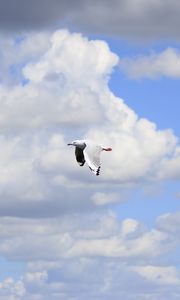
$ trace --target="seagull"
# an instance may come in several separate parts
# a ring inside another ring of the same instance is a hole
[[[99,144],[95,143],[94,141],[88,140],[76,140],[69,143],[67,144],[68,146],[71,145],[75,146],[75,153],[76,159],[79,165],[79,166],[83,166],[85,163],[86,162],[90,169],[94,174],[98,176],[100,172],[100,155],[101,151],[112,151],[112,148],[109,148],[103,147]]]

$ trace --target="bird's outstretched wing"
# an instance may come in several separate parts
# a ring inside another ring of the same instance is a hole
[[[82,166],[84,165],[85,161],[84,157],[83,150],[77,147],[75,147],[75,153],[76,159],[79,165]]]
[[[90,169],[95,175],[99,175],[100,169],[100,154],[102,150],[102,147],[99,145],[91,143],[86,143],[86,146],[83,152],[84,152],[84,156],[85,160],[88,165]]]

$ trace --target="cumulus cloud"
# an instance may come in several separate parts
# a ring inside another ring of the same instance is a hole
[[[34,63],[32,57],[26,59],[25,66],[21,66],[22,79],[9,91],[8,85],[2,85],[0,91],[0,96],[2,108],[0,117],[1,129],[6,128],[11,125],[14,129],[27,127],[31,128],[35,128],[54,125],[54,127],[61,124],[67,125],[83,125],[99,121],[100,123],[102,117],[97,99],[99,96],[99,87],[104,84],[112,70],[112,67],[116,65],[118,59],[115,54],[111,53],[106,43],[102,41],[89,41],[78,34],[71,35],[66,31],[58,31],[49,37],[49,48],[43,52],[40,58],[36,54],[36,59]],[[24,56],[24,46],[19,47],[22,56]],[[31,82],[22,87],[23,79]],[[28,41],[25,39],[20,43],[27,45]],[[37,48],[42,51],[41,44],[37,44]],[[16,64],[16,58],[14,58],[14,64]],[[10,50],[14,51],[15,46]],[[42,37],[39,38],[41,43]],[[11,119],[11,123],[7,120]],[[32,37],[32,44],[34,42]]]
[[[1,134],[0,143],[1,152],[0,163],[0,194],[6,201],[0,203],[1,209],[1,215],[34,215],[44,216],[63,213],[68,210],[88,209],[121,201],[124,196],[122,191],[121,197],[117,196],[119,192],[112,184],[120,184],[122,188],[139,184],[141,182],[151,182],[168,178],[175,179],[179,176],[179,169],[176,164],[179,159],[179,150],[177,138],[170,129],[159,131],[155,124],[143,118],[139,119],[136,113],[125,104],[123,100],[113,95],[108,86],[108,79],[113,69],[118,63],[118,56],[111,52],[108,46],[105,42],[97,40],[89,40],[79,34],[72,34],[63,29],[52,34],[32,35],[32,42],[30,35],[19,39],[18,45],[12,44],[7,53],[7,70],[10,62],[15,64],[20,62],[22,57],[23,63],[20,68],[20,76],[18,82],[10,82],[2,81],[0,88],[0,101],[1,105],[0,118],[0,130]],[[74,156],[74,149],[69,149],[66,145],[69,140],[83,137],[93,139],[100,143],[114,148],[112,153],[102,153],[102,170],[100,178],[93,177],[86,167],[78,168]],[[109,181],[109,192],[100,191]],[[69,191],[70,187],[74,189],[77,201]],[[18,46],[18,56],[11,54]],[[1,50],[5,54],[5,47]]]
[[[55,259],[79,257],[94,257],[98,256],[107,257],[119,257],[123,259],[129,257],[141,259],[150,257],[152,258],[167,252],[172,246],[171,241],[167,233],[155,229],[148,232],[143,225],[136,220],[128,219],[122,222],[118,221],[117,217],[111,213],[99,213],[90,215],[85,214],[82,220],[78,220],[79,214],[59,218],[40,220],[42,219],[33,220],[14,218],[11,217],[1,218],[1,229],[0,233],[2,240],[0,248],[1,253],[12,259],[25,259],[29,261],[39,259],[51,260]],[[22,223],[24,224],[22,229]]]
[[[179,158],[180,148],[178,147],[177,146],[173,159],[169,161],[170,160],[164,159],[162,162],[161,169],[160,167],[159,174],[159,178],[164,178],[164,176],[169,179],[178,180],[179,180],[180,176],[180,156]]]
[[[164,296],[164,287],[167,295],[164,299],[168,299],[169,292],[172,292],[172,299],[176,299],[175,296],[179,291],[179,283],[180,277],[178,271],[174,265],[170,265],[173,260],[173,252],[178,245],[172,243],[171,233],[167,233],[166,229],[155,227],[151,229],[147,229],[145,225],[140,223],[134,219],[129,219],[119,220],[117,216],[110,211],[82,215],[77,214],[67,215],[60,218],[48,219],[38,219],[34,220],[8,217],[9,218],[0,218],[0,229],[1,245],[0,250],[7,258],[17,260],[22,259],[28,262],[27,268],[20,279],[6,278],[0,283],[0,299],[4,299],[5,296],[16,300],[20,299],[58,299],[71,298],[75,294],[77,299],[83,299],[86,293],[86,299],[108,299],[113,296],[114,300],[122,296],[126,299],[133,299],[138,296],[142,300],[146,297],[153,299],[153,295],[157,293],[160,298]],[[157,265],[157,258],[162,259],[168,252],[169,258],[169,265]]]
[[[1,218],[2,228],[0,234],[2,238],[2,242],[0,248],[1,253],[12,259],[39,260],[45,260],[62,259],[78,257],[93,257],[100,256],[105,257],[126,259],[127,257],[135,258],[140,260],[144,258],[154,258],[165,253],[174,246],[168,234],[162,230],[153,229],[149,231],[140,223],[136,220],[131,219],[123,220],[123,222],[118,221],[116,216],[110,213],[104,213],[92,214],[89,218],[86,213],[80,221],[76,215],[71,214],[71,222],[70,216],[53,219],[47,219],[43,220],[39,219],[31,221],[25,220],[24,221],[18,218]],[[82,226],[86,219],[86,226]],[[23,221],[24,229],[21,226]],[[3,234],[6,230],[6,236]]]
[[[46,0],[32,1],[25,4],[23,0],[15,0],[12,4],[9,0],[5,2],[1,0],[0,21],[1,29],[12,31],[18,30],[31,29],[54,28],[58,26],[70,26],[84,32],[103,34],[113,34],[124,38],[149,39],[159,38],[159,37],[171,39],[173,38],[179,40],[179,16],[180,6],[178,0],[168,0],[164,1],[160,0],[151,0],[147,2],[146,0],[128,0],[126,1],[114,0],[110,2],[101,0],[95,1],[89,0],[85,2],[81,0],[71,1],[54,1]]]
[[[20,36],[5,35],[1,34],[0,36],[0,40],[2,47],[1,46],[0,66],[2,71],[0,76],[1,84],[4,83],[8,85],[18,84],[19,82],[23,81],[22,70],[23,66],[26,65],[27,61],[33,61],[39,57],[43,55],[44,51],[46,51],[49,47],[49,35],[45,32],[37,32],[32,35],[32,34],[26,32]]]
[[[179,78],[180,76],[180,54],[178,49],[172,48],[167,48],[167,49],[160,53],[155,53],[145,56],[140,56],[136,58],[125,58],[120,61],[120,67],[130,78],[135,79],[147,78],[154,79],[163,76],[175,78]]]

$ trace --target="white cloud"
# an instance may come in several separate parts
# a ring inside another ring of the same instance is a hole
[[[88,132],[87,136],[93,139],[102,141],[106,144],[110,143],[113,149],[112,158],[110,161],[108,156],[104,154],[103,158],[108,167],[104,172],[106,178],[115,180],[122,182],[133,182],[137,181],[141,178],[150,178],[156,174],[159,165],[164,158],[173,154],[177,140],[170,130],[158,131],[154,124],[144,119],[136,120],[135,122],[134,116],[127,106],[112,96],[111,99],[112,103],[118,101],[116,107],[113,107],[112,111],[107,110],[109,121],[105,130],[105,123],[103,128],[99,127]],[[164,170],[164,178],[167,174]],[[110,125],[111,119],[113,124]],[[171,159],[167,160],[171,162]]]
[[[23,62],[20,68],[21,74],[19,83],[10,85],[5,82],[1,82],[0,91],[0,130],[1,134],[0,143],[1,154],[0,159],[0,194],[6,201],[0,202],[1,215],[19,215],[53,216],[69,210],[74,211],[91,209],[95,206],[108,205],[113,202],[123,201],[124,195],[118,196],[119,192],[113,185],[117,183],[126,188],[144,182],[160,181],[168,178],[177,179],[179,175],[178,163],[179,159],[178,140],[171,130],[158,130],[155,124],[143,118],[139,119],[136,113],[125,104],[122,99],[115,97],[108,87],[108,80],[113,68],[118,62],[118,56],[111,52],[106,42],[90,40],[79,34],[70,34],[66,29],[52,34],[29,34],[17,43],[11,41],[6,56],[5,64],[7,69],[11,61]],[[66,145],[70,139],[88,137],[113,148],[112,153],[102,153],[102,166],[101,175],[97,180],[86,167],[79,168],[74,158],[74,149],[69,149]],[[21,80],[25,74],[29,81],[25,86],[21,84]],[[109,191],[103,191],[108,182]],[[0,50],[5,54],[5,46]],[[69,193],[69,188],[73,188],[73,193]],[[13,52],[18,52],[17,59]]]
[[[23,283],[21,280],[16,281],[11,277],[7,277],[1,282],[0,283],[0,299],[10,299],[15,300],[22,299],[24,296],[26,291]]]
[[[71,299],[75,294],[77,299],[83,299],[86,293],[86,299],[108,299],[112,297],[117,300],[122,296],[126,299],[148,298],[154,300],[153,295],[157,292],[161,300],[165,286],[167,296],[163,299],[168,299],[169,293],[172,293],[172,300],[176,299],[174,294],[178,293],[180,277],[176,266],[169,264],[173,261],[175,245],[172,245],[171,232],[167,233],[166,229],[161,228],[145,229],[145,226],[134,219],[125,219],[121,222],[113,212],[98,213],[69,215],[54,219],[40,219],[0,218],[0,229],[1,245],[0,250],[8,259],[23,260],[28,262],[26,270],[19,279],[5,278],[0,284],[0,299],[6,299],[4,295],[15,300],[52,299]],[[163,257],[168,254],[169,265],[159,265],[156,261],[163,261]]]
[[[142,267],[134,267],[133,270],[137,272],[139,274],[147,279],[156,283],[156,284],[167,285],[179,285],[180,283],[180,273],[179,275],[176,268],[171,266],[167,267],[153,266],[144,266]]]
[[[43,272],[27,272],[25,275],[24,281],[26,282],[26,285],[33,285],[40,286],[44,285],[47,281],[48,279],[48,275],[46,271],[41,271]]]
[[[176,147],[176,149],[173,158],[171,160],[165,159],[163,159],[160,169],[158,173],[158,177],[161,178],[166,178],[175,180],[179,180],[180,176],[180,147]]]
[[[122,58],[119,65],[120,67],[130,78],[135,79],[147,78],[154,79],[158,78],[162,76],[170,77],[175,78],[179,78],[180,76],[180,53],[178,49],[172,48],[167,48],[167,49],[160,53],[153,53],[149,55],[145,56],[141,56],[136,58]]]
[[[106,42],[98,40],[89,41],[84,37],[80,34],[70,34],[67,30],[61,30],[55,32],[50,39],[51,44],[49,49],[41,59],[37,63],[27,65],[23,70],[24,75],[29,79],[34,82],[38,82],[42,81],[44,77],[50,74],[63,74],[64,78],[68,80],[68,84],[76,85],[77,86],[81,85],[92,87],[97,85],[96,80],[101,81],[109,75],[112,71],[112,67],[117,64],[118,58],[114,53],[111,53],[109,48]]]
[[[114,203],[119,201],[119,198],[121,201],[121,196],[117,194],[113,193],[106,193],[98,192],[94,194],[91,198],[92,202],[93,202],[98,206],[99,206],[110,203]]]
[[[102,121],[102,113],[98,101],[100,90],[100,86],[106,86],[106,81],[113,67],[117,62],[117,56],[110,52],[107,44],[102,41],[89,41],[78,34],[71,34],[65,30],[56,32],[47,39],[48,49],[41,47],[41,38],[39,35],[40,45],[36,42],[38,51],[33,59],[33,54],[29,57],[25,54],[26,62],[25,67],[21,66],[21,71],[31,83],[25,86],[17,85],[11,88],[2,85],[0,89],[0,97],[1,109],[0,120],[1,130],[6,130],[30,128],[41,128],[46,126],[50,127],[60,125],[84,125],[90,123]],[[21,42],[25,47],[29,47],[29,53],[32,48],[28,37]],[[19,50],[19,56],[24,62],[24,49],[22,45]],[[36,34],[32,39],[33,45],[38,38]],[[9,66],[8,59],[11,55],[11,51],[7,56],[7,63]],[[10,49],[13,53],[16,45]],[[41,54],[39,58],[39,51]]]
[[[133,239],[125,240],[122,239],[118,236],[113,236],[108,239],[93,239],[89,240],[85,239],[81,239],[74,244],[67,252],[67,256],[73,257],[74,256],[92,256],[115,257],[138,257],[149,256],[153,257],[161,254],[168,249],[162,248],[161,242],[166,241],[167,236],[157,231],[152,231],[141,236]]]
[[[0,66],[2,71],[0,77],[1,83],[12,86],[20,83],[24,78],[22,72],[22,68],[26,65],[27,61],[34,61],[44,53],[49,48],[50,44],[49,38],[49,34],[45,33],[46,32],[37,33],[31,34],[26,33],[19,38],[17,37],[13,37],[10,35],[0,35],[0,40],[2,47],[1,46]]]
[[[142,234],[145,229],[142,224],[137,221],[138,220],[130,219],[125,219],[122,223],[121,229],[121,233],[123,238],[133,238],[137,237]]]
[[[72,216],[71,222],[67,217],[65,224],[60,218],[54,221],[24,221],[24,229],[21,228],[22,221],[18,219],[1,219],[2,229],[1,233],[3,240],[0,247],[1,254],[2,253],[10,258],[28,260],[41,259],[50,260],[55,259],[79,257],[94,257],[98,256],[107,257],[122,257],[120,258],[135,257],[155,257],[164,253],[173,245],[169,243],[169,238],[167,234],[157,230],[145,231],[140,223],[135,220],[124,220],[122,224],[115,219],[113,215],[104,215],[104,218],[100,215],[95,216],[91,219],[86,217],[87,224],[85,228],[82,227],[83,220],[79,221]],[[67,222],[70,222],[69,227]],[[6,231],[6,237],[4,234]],[[61,227],[63,228],[58,231]],[[12,227],[12,232],[10,231]]]

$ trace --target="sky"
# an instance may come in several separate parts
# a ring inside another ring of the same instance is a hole
[[[180,258],[179,254],[180,238],[180,128],[179,124],[180,36],[180,3],[176,0],[91,0],[59,1],[53,0],[11,1],[0,1],[0,188],[0,300],[120,300],[177,300],[180,296]],[[91,139],[107,147],[112,147],[112,152],[101,153],[101,176],[94,176],[87,166],[80,168],[75,160],[74,149],[66,144],[76,139]]]

